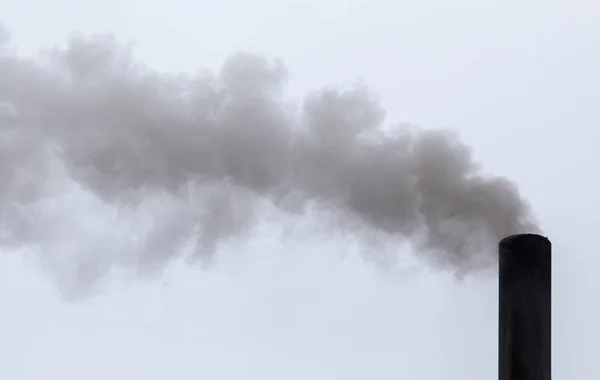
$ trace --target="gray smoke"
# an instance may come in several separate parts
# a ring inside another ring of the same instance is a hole
[[[285,99],[286,68],[281,64],[256,55],[238,54],[230,57],[217,73],[204,72],[194,75],[168,75],[148,69],[132,57],[130,48],[109,37],[73,38],[66,48],[54,48],[35,58],[26,58],[11,50],[6,37],[0,41],[0,209],[2,246],[37,245],[41,248],[57,234],[57,215],[77,214],[78,210],[53,211],[55,218],[44,224],[48,202],[67,193],[73,181],[105,203],[126,211],[152,202],[154,225],[146,230],[143,247],[135,265],[158,265],[176,256],[181,245],[193,238],[200,256],[210,255],[221,240],[240,235],[260,219],[260,203],[268,202],[288,212],[301,214],[308,203],[339,216],[332,229],[344,228],[358,235],[372,231],[406,239],[436,262],[464,271],[480,266],[482,256],[493,257],[497,241],[510,233],[539,231],[535,221],[515,185],[505,178],[484,176],[469,150],[452,131],[421,129],[405,125],[384,127],[385,112],[367,86],[357,85],[349,89],[326,88],[308,95],[299,108]]]

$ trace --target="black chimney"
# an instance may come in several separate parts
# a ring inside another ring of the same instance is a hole
[[[551,380],[551,242],[545,237],[533,234],[520,234],[504,238],[499,244],[499,380]]]

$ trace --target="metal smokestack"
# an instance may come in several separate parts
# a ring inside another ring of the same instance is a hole
[[[499,244],[499,380],[551,380],[551,242],[545,237],[533,234],[520,234],[504,238]]]

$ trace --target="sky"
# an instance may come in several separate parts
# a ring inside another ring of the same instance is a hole
[[[121,42],[136,41],[135,57],[160,71],[171,72],[218,68],[233,52],[249,51],[284,60],[290,72],[289,94],[300,99],[306,92],[326,85],[364,80],[380,95],[388,121],[456,129],[488,172],[511,177],[531,203],[554,247],[553,308],[553,373],[555,379],[593,378],[600,309],[593,301],[600,287],[596,274],[600,259],[589,246],[600,207],[600,183],[594,174],[597,151],[600,91],[600,51],[600,28],[595,21],[600,5],[593,1],[558,2],[425,1],[414,3],[383,1],[286,1],[162,2],[65,0],[53,2],[0,0],[0,20],[12,34],[11,43],[25,54],[64,43],[71,34],[113,33]],[[410,259],[411,252],[403,252],[406,262],[385,272],[358,253],[355,244],[323,230],[321,221],[308,217],[297,220],[268,220],[246,241],[225,246],[219,263],[209,268],[183,261],[141,279],[125,272],[85,299],[67,301],[38,262],[42,255],[11,251],[0,254],[0,344],[0,377],[14,379],[154,379],[207,377],[213,379],[365,379],[485,379],[497,377],[497,280],[493,272],[483,272],[462,281]],[[68,221],[78,228],[76,239],[111,238],[105,208],[80,194],[70,194],[60,204],[71,211]]]

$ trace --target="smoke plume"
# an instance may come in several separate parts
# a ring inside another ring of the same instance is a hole
[[[153,221],[139,241],[143,242],[135,265],[157,265],[176,256],[180,246],[192,238],[198,257],[209,257],[221,240],[241,235],[261,219],[260,204],[265,201],[289,213],[302,214],[309,203],[338,216],[331,229],[347,229],[358,236],[371,230],[410,241],[418,252],[428,252],[429,258],[455,269],[466,270],[480,266],[482,256],[492,258],[496,241],[508,234],[539,230],[528,206],[513,183],[504,178],[483,175],[470,150],[452,131],[422,129],[405,125],[384,126],[385,113],[374,94],[362,84],[343,90],[329,87],[309,94],[299,107],[285,100],[286,68],[281,63],[251,54],[235,54],[216,72],[171,75],[155,72],[133,59],[130,47],[103,36],[71,39],[66,48],[55,48],[31,59],[18,54],[9,46],[7,38],[0,38],[0,192],[1,248],[34,245],[42,249],[59,235],[60,217],[71,218],[84,210],[67,209],[48,211],[52,201],[73,190],[74,185],[124,213],[145,205]]]

